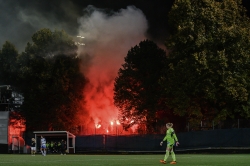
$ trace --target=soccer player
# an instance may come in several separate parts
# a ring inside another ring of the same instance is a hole
[[[35,156],[36,150],[36,142],[35,138],[32,138],[31,143],[31,155],[34,156]]]
[[[46,156],[46,140],[42,135],[41,138],[41,148],[40,149],[43,156]]]
[[[169,163],[172,164],[176,164],[176,159],[175,154],[173,150],[173,147],[176,141],[176,146],[180,145],[179,144],[178,140],[173,128],[173,124],[172,123],[168,123],[166,124],[167,132],[166,130],[166,135],[162,141],[160,143],[161,147],[164,141],[167,141],[166,153],[164,159],[165,160],[160,160],[161,163],[166,164],[166,162],[169,156],[169,154],[171,154],[173,161]]]
[[[66,140],[65,142],[62,138],[61,145],[60,144],[61,148],[61,155],[66,155],[66,148],[67,150]]]

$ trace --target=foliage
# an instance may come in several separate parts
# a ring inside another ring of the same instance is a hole
[[[169,107],[174,109],[175,113],[179,115],[186,116],[190,119],[224,119],[228,117],[243,116],[250,116],[249,107],[249,67],[250,61],[249,57],[250,49],[250,23],[245,10],[242,6],[240,0],[202,0],[198,1],[186,0],[175,0],[169,15],[169,20],[171,36],[166,40],[166,46],[170,51],[168,61],[169,63],[166,69],[167,76],[162,79],[162,84],[168,97],[166,102]]]
[[[127,55],[125,58],[125,62],[119,70],[118,75],[115,80],[114,91],[114,103],[120,112],[119,119],[122,124],[126,129],[136,124],[145,124],[148,130],[152,130],[152,124],[155,123],[156,117],[156,113],[161,107],[161,99],[162,101],[161,93],[162,89],[160,87],[158,82],[162,74],[162,69],[164,68],[166,60],[166,55],[165,51],[159,48],[154,42],[147,40],[141,42],[137,45],[129,50]]]
[[[16,64],[15,64],[17,56],[18,56],[18,52],[13,44],[7,41],[3,44],[2,49],[1,51],[0,49],[0,85],[15,85],[16,79]]]
[[[83,98],[83,94],[82,94],[85,83],[85,79],[80,70],[80,60],[76,55],[77,48],[74,44],[73,40],[63,31],[56,30],[53,32],[48,29],[43,29],[33,34],[32,39],[33,43],[28,43],[24,51],[17,59],[17,63],[19,66],[19,88],[23,95],[25,100],[22,106],[22,110],[23,114],[26,119],[27,130],[69,130],[74,133],[77,131],[74,131],[79,123],[78,114],[81,109],[81,102]]]

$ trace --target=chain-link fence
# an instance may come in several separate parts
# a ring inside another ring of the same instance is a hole
[[[225,129],[246,128],[250,128],[250,119],[227,119],[229,120],[217,121],[200,121],[200,123],[194,123],[188,122],[185,130],[181,131],[183,132],[187,131],[193,131],[208,130]]]

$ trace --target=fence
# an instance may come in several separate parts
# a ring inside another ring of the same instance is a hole
[[[225,129],[233,129],[238,128],[236,129],[243,128],[250,128],[250,120],[248,119],[227,119],[229,120],[217,121],[212,121],[206,120],[208,121],[200,121],[200,123],[193,123],[187,122],[186,128],[180,131],[183,131],[181,132],[193,131],[208,130]]]
[[[250,148],[250,128],[245,128],[247,129],[220,129],[216,130],[198,131],[189,132],[183,133],[179,133],[178,135],[180,143],[181,141],[181,147],[179,147],[185,149],[196,148],[216,148],[214,147],[221,148],[227,148],[231,147],[236,148]]]
[[[162,140],[164,136],[160,135],[136,135],[124,136],[104,135],[92,135],[86,136],[82,135],[84,136],[77,136],[76,139],[76,151],[128,151],[147,151],[156,150],[161,148],[159,144],[160,141]]]
[[[101,135],[92,135],[86,136],[82,135],[76,137],[76,152],[97,151],[135,151],[133,152],[140,151],[150,151],[155,152],[160,151],[164,151],[166,146],[160,146],[159,144],[165,135],[137,135],[123,136]],[[193,131],[181,133],[177,133],[178,138],[180,143],[180,146],[176,148],[177,152],[179,150],[195,149],[202,148],[246,148],[250,148],[250,128],[246,129],[224,129],[201,131]]]

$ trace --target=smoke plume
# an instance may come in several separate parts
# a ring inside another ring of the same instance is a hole
[[[77,8],[72,2],[68,1],[56,0],[44,1],[38,0],[34,1],[20,0],[17,1],[9,0],[8,1],[0,0],[0,32],[1,36],[0,41],[0,46],[2,46],[5,41],[9,41],[14,44],[19,51],[24,51],[27,42],[31,41],[31,36],[37,31],[43,28],[48,28],[53,31],[56,29],[61,30],[61,29],[65,30],[68,34],[73,35],[77,34],[77,18],[79,17],[78,13]]]
[[[80,25],[78,35],[86,37],[78,41],[85,44],[85,46],[80,47],[79,52],[83,61],[82,73],[89,79],[89,83],[86,88],[85,92],[86,100],[86,110],[88,111],[89,117],[84,117],[85,122],[84,126],[93,129],[96,124],[101,124],[103,129],[108,130],[111,121],[115,122],[117,118],[118,112],[113,103],[113,94],[114,80],[122,63],[124,63],[124,58],[129,50],[141,41],[145,39],[145,34],[148,28],[147,21],[141,10],[133,6],[129,6],[125,9],[122,9],[117,12],[107,13],[104,10],[98,9],[92,6],[88,6],[84,11],[85,15],[78,20]]]
[[[117,75],[119,69],[124,62],[124,58],[130,48],[134,46],[146,38],[146,33],[148,29],[148,21],[142,11],[134,6],[129,6],[125,8],[125,2],[122,6],[119,2],[114,0],[113,4],[120,4],[115,7],[116,12],[108,10],[105,7],[107,3],[102,1],[95,2],[104,10],[93,6],[86,6],[90,2],[84,1],[82,5],[77,6],[74,1],[55,0],[45,1],[41,0],[33,1],[20,0],[16,1],[8,1],[0,0],[0,35],[1,33],[0,43],[1,47],[6,40],[13,43],[18,48],[19,52],[24,51],[27,42],[31,41],[31,36],[37,31],[43,28],[48,28],[54,31],[55,29],[64,30],[71,36],[75,36],[75,40],[86,45],[79,46],[79,55],[82,59],[82,73],[88,78],[89,82],[84,92],[85,100],[84,104],[85,108],[82,113],[83,122],[82,127],[90,129],[82,134],[92,134],[97,124],[101,124],[100,130],[106,131],[110,126],[110,121],[116,122],[118,112],[113,103],[113,93],[114,80]],[[77,38],[77,36],[83,36],[86,38]],[[83,6],[87,7],[82,11]]]

